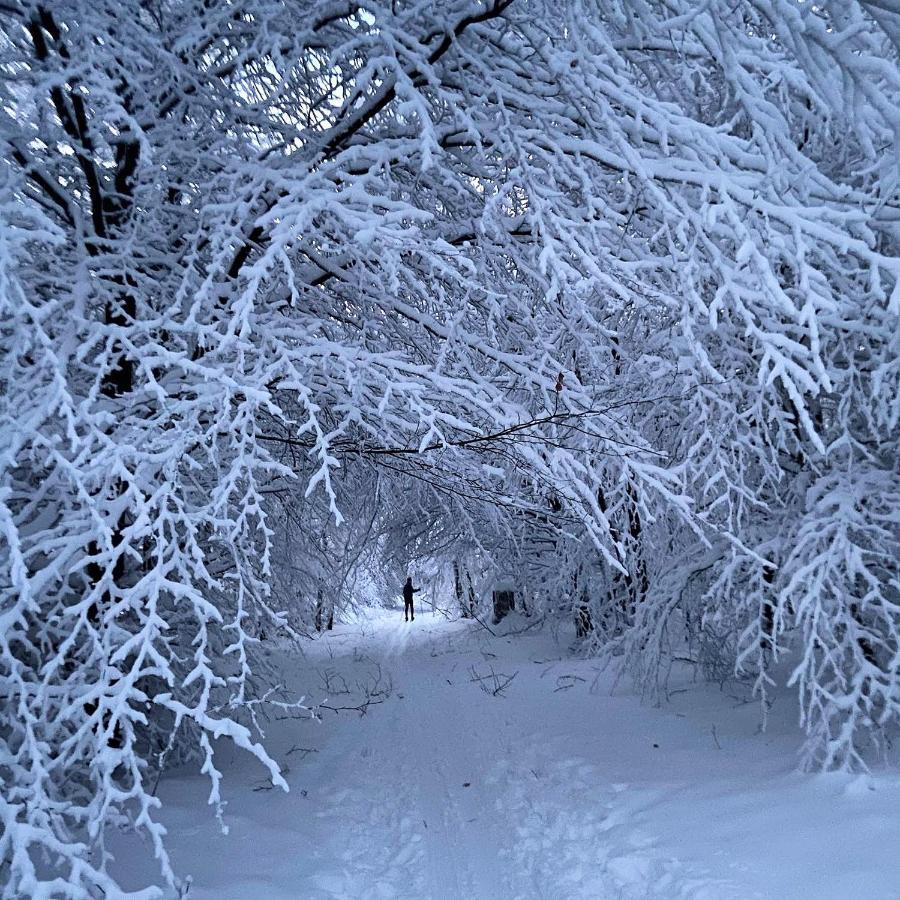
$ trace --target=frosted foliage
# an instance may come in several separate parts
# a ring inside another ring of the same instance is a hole
[[[164,885],[179,886],[166,855],[153,786],[168,761],[199,760],[221,816],[215,738],[227,738],[257,757],[276,784],[287,787],[260,743],[256,644],[267,629],[302,629],[318,596],[349,597],[362,576],[418,558],[457,564],[456,584],[481,596],[498,570],[527,578],[532,605],[571,611],[590,649],[621,651],[649,690],[673,648],[692,647],[710,672],[750,672],[765,703],[777,659],[789,659],[801,697],[810,763],[859,766],[898,716],[898,421],[900,417],[898,128],[900,124],[900,17],[880,2],[557,0],[241,3],[0,0],[0,136],[5,144],[0,179],[0,672],[4,702],[0,731],[0,872],[6,896],[116,896],[103,841],[108,826],[135,827],[150,839]],[[298,619],[279,612],[302,597]]]

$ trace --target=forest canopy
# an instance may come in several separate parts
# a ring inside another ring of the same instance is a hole
[[[125,821],[150,837],[165,883],[178,883],[166,854],[153,784],[172,761],[199,758],[220,802],[212,739],[225,737],[260,759],[276,785],[287,787],[259,739],[257,713],[274,698],[258,648],[275,632],[301,638],[362,591],[396,595],[408,561],[426,559],[470,614],[495,576],[515,572],[532,611],[575,619],[584,650],[622,661],[651,694],[670,655],[687,653],[708,674],[751,678],[762,703],[778,677],[799,691],[808,766],[864,768],[900,713],[900,260],[900,14],[880,0],[480,0],[324,2],[313,0],[0,0],[0,693],[0,874],[6,897],[116,895],[104,852],[104,828]]]

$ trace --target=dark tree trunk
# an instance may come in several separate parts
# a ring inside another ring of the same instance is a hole
[[[461,616],[464,618],[469,618],[468,612],[464,598],[463,588],[460,569],[458,562],[454,561],[453,567],[454,581],[454,589]]]
[[[474,618],[476,614],[476,597],[474,588],[471,577],[467,571],[465,576],[466,584],[466,588],[465,586],[467,605],[468,605],[468,614],[470,618]]]
[[[572,596],[576,598],[573,604],[573,612],[577,639],[585,638],[593,631],[594,625],[590,610],[589,593],[583,588],[579,591],[579,574],[576,570],[572,575]]]
[[[770,597],[764,596],[760,611],[760,627],[761,631],[760,644],[761,649],[766,652],[772,651],[774,644],[774,626],[775,608],[774,603]],[[770,566],[765,566],[763,572],[763,581],[767,587],[771,587],[775,579],[776,569]]]
[[[322,588],[318,588],[317,594],[315,612],[315,628],[317,632],[321,632],[323,630],[324,608],[324,600]]]
[[[49,80],[49,98],[62,128],[67,135],[83,181],[66,189],[77,191],[86,203],[85,229],[82,237],[85,254],[96,259],[109,251],[122,236],[133,208],[134,179],[140,160],[140,144],[123,133],[115,146],[114,165],[111,169],[91,130],[89,104],[76,75]],[[69,66],[70,54],[66,42],[66,30],[58,25],[51,6],[35,6],[27,26],[36,59],[46,65],[58,60],[63,68]],[[96,281],[101,292],[95,301],[98,308],[103,304],[104,324],[124,328],[132,324],[137,314],[133,278],[108,273]],[[117,340],[113,345],[116,356],[114,365],[101,376],[100,391],[106,397],[120,397],[133,391],[135,370],[121,343]],[[88,617],[94,628],[101,629],[105,610],[111,607],[127,584],[126,554],[119,554],[110,573],[111,586],[88,610]],[[102,554],[96,542],[89,542],[85,548],[88,559],[85,570],[91,589],[108,574],[97,560]],[[120,548],[131,519],[126,508],[118,516],[112,531],[113,550]],[[101,504],[116,505],[126,490],[124,483],[114,482],[112,496],[100,495]],[[57,186],[38,177],[37,182],[53,203],[57,195]],[[121,748],[123,739],[118,722],[107,743],[111,748]],[[118,89],[123,106],[128,110],[130,97],[126,83],[120,81]],[[92,700],[84,704],[85,713],[92,718],[97,712],[99,702]],[[110,720],[107,713],[95,727],[107,729]],[[74,224],[63,203],[63,212],[70,225]],[[14,153],[13,158],[22,162],[22,157]]]
[[[466,571],[462,570],[458,562],[455,561],[453,566],[455,595],[458,603],[462,618],[474,618],[475,614],[475,595],[470,576]]]
[[[515,609],[515,595],[513,591],[507,590],[493,591],[493,624],[498,624],[507,614]]]
[[[649,587],[649,577],[645,560],[642,551],[642,526],[635,488],[630,482],[625,490],[628,498],[625,511],[627,530],[627,537],[619,527],[610,524],[610,534],[614,542],[626,545],[626,558],[622,561],[627,571],[623,574],[617,570],[612,573],[610,583],[610,606],[622,623],[629,624],[633,621],[636,608],[646,597]],[[598,490],[598,504],[602,512],[607,513],[608,506],[602,490]]]
[[[589,605],[589,599],[587,594],[583,594],[576,602],[574,613],[576,632],[576,637],[580,639],[587,637],[593,630],[593,622]]]

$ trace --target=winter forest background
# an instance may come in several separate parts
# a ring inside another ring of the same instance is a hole
[[[394,602],[410,565],[462,616],[487,616],[493,586],[510,580],[530,614],[575,620],[582,651],[624,667],[652,700],[673,656],[691,659],[705,676],[749,679],[766,717],[768,693],[785,678],[799,694],[807,767],[858,769],[877,761],[900,713],[900,259],[900,11],[888,0],[363,0],[0,0],[0,342],[0,874],[6,897],[117,894],[103,856],[105,826],[128,820],[148,836],[172,885],[154,787],[166,766],[197,758],[219,797],[212,739],[225,737],[259,759],[284,784],[255,729],[268,703],[303,712],[268,676],[260,649],[276,637],[303,640],[360,603]]]

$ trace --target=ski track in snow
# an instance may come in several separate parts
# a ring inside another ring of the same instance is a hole
[[[389,712],[385,730],[396,737],[394,762],[368,754],[369,777],[359,768],[363,788],[333,798],[342,811],[331,811],[337,822],[354,807],[378,810],[343,836],[351,841],[343,860],[364,860],[356,874],[365,898],[429,898],[433,900],[511,900],[579,898],[708,898],[728,896],[701,875],[693,874],[654,851],[652,838],[614,816],[616,793],[583,802],[603,780],[596,769],[572,759],[555,760],[535,749],[526,750],[511,726],[505,697],[491,697],[471,682],[472,676],[452,648],[442,647],[421,615],[417,623],[387,622],[372,653],[391,673],[398,699]],[[355,896],[348,882],[334,884],[321,877],[318,886],[335,897]],[[372,795],[380,764],[393,773],[393,789]],[[372,855],[381,845],[400,850]],[[482,658],[482,667],[488,671],[494,660]]]
[[[445,666],[425,663],[425,653],[417,649],[397,668],[413,720],[396,732],[415,735],[413,758],[403,768],[418,797],[416,824],[424,838],[427,896],[436,900],[458,900],[462,898],[567,898],[704,896],[691,890],[701,887],[702,879],[686,876],[676,865],[654,855],[650,838],[611,817],[610,808],[597,801],[585,806],[585,793],[602,781],[596,770],[575,760],[542,760],[539,751],[525,752],[511,737],[500,698],[490,698],[498,708],[484,708],[462,694],[457,684],[440,683]],[[616,849],[607,855],[602,848],[611,843]],[[419,682],[430,671],[434,677]]]
[[[605,794],[597,786],[604,782],[597,768],[574,759],[555,761],[536,753],[513,771],[500,776],[497,794],[507,806],[508,821],[520,823],[515,827],[516,842],[502,851],[510,869],[528,872],[531,886],[510,896],[552,898],[588,898],[613,897],[628,900],[644,898],[749,898],[749,894],[737,891],[725,881],[710,879],[705,873],[693,872],[656,850],[653,835],[634,823],[640,817],[618,810],[619,793],[629,789],[624,783]]]
[[[220,835],[204,803],[208,783],[192,774],[173,776],[161,786],[175,867],[194,876],[188,900],[690,900],[900,898],[900,862],[886,862],[877,849],[900,841],[900,779],[887,777],[875,794],[866,783],[819,781],[792,774],[797,734],[782,746],[754,734],[751,711],[702,688],[682,711],[641,707],[636,698],[589,689],[594,663],[574,658],[545,631],[520,638],[489,635],[470,623],[449,623],[422,615],[409,625],[396,616],[338,629],[307,648],[304,657],[284,652],[281,665],[311,700],[323,671],[330,674],[333,705],[353,705],[374,671],[391,680],[391,695],[363,714],[323,711],[323,720],[272,723],[268,745],[289,767],[290,794],[267,789],[244,756],[222,749],[230,836]],[[132,862],[136,884],[152,876],[137,848],[121,848],[116,855]],[[516,678],[496,697],[473,679],[495,673]],[[857,816],[855,843],[836,830],[840,816]],[[702,703],[721,728],[713,744]],[[796,847],[773,836],[800,832]],[[300,745],[313,751],[297,758],[287,752]]]
[[[406,667],[404,682],[411,685],[410,707],[417,721],[409,729],[417,728],[419,734],[413,759],[408,764],[410,779],[415,784],[422,829],[426,842],[430,897],[445,898],[502,896],[501,884],[491,857],[484,854],[483,847],[497,844],[497,823],[492,820],[489,807],[479,803],[481,774],[493,761],[490,755],[496,748],[497,735],[485,730],[488,723],[473,722],[453,685],[415,685],[416,671]]]

